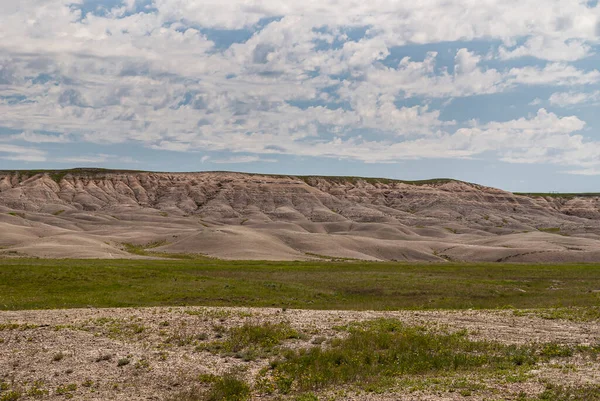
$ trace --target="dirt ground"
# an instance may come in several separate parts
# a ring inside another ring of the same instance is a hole
[[[232,356],[213,353],[197,348],[198,344],[219,338],[226,329],[246,323],[285,322],[304,335],[301,339],[286,340],[283,347],[310,347],[323,340],[342,335],[338,327],[353,322],[385,317],[396,318],[408,324],[455,330],[467,329],[471,339],[485,339],[514,344],[553,342],[572,345],[600,345],[600,322],[581,322],[542,319],[535,314],[516,314],[512,311],[416,311],[386,312],[318,311],[246,308],[162,307],[158,308],[46,310],[0,312],[0,383],[6,392],[10,389],[21,391],[23,399],[61,400],[67,398],[82,400],[164,400],[193,383],[202,374],[222,374],[236,368],[251,384],[261,368],[268,366],[269,359],[248,361]],[[532,397],[544,390],[544,383],[553,382],[569,385],[600,384],[600,360],[582,359],[576,355],[566,361],[546,363],[527,373],[525,380],[514,381],[501,380],[491,385],[497,390],[491,397],[489,391],[466,393],[451,391],[440,386],[409,391],[404,387],[381,394],[367,393],[354,389],[332,390],[323,394],[325,399],[380,400],[457,400],[514,399],[520,391]],[[255,393],[252,399],[273,399]]]

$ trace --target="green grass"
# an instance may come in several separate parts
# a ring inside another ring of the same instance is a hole
[[[269,356],[284,340],[301,338],[301,335],[287,324],[283,323],[276,324],[270,323],[264,323],[260,325],[247,324],[229,329],[225,340],[213,342],[199,348],[219,353],[230,354],[248,361]]]
[[[247,383],[246,383],[231,372],[222,376],[214,376],[210,375],[203,378],[203,381],[210,383],[210,388],[206,389],[200,386],[194,386],[188,389],[180,391],[167,399],[167,401],[244,401],[250,399],[251,390]]]
[[[550,233],[560,233],[560,227],[550,227],[546,228],[538,228],[539,231]]]
[[[530,368],[540,362],[552,358],[573,356],[574,349],[554,344],[516,346],[487,341],[475,341],[468,338],[466,331],[451,333],[431,331],[421,327],[406,326],[401,321],[390,319],[378,319],[369,322],[352,326],[348,337],[333,340],[329,346],[286,351],[281,359],[273,361],[270,366],[262,371],[263,377],[260,386],[270,392],[285,394],[297,392],[320,391],[329,388],[350,385],[357,385],[366,391],[380,391],[395,385],[398,378],[419,377],[426,375],[447,375],[455,372],[463,376],[471,372],[478,375],[486,374],[495,375]]]
[[[590,384],[577,387],[551,386],[531,401],[600,401],[600,385],[596,384]]]
[[[152,251],[152,249],[169,244],[167,241],[157,241],[146,244],[140,245],[139,244],[125,243],[122,244],[125,250],[126,251],[132,254],[143,256],[162,257],[170,259],[188,259],[190,260],[205,259],[208,257],[202,254],[172,253],[156,251]]]
[[[514,310],[513,312],[515,316],[522,316],[533,315],[549,320],[555,320],[557,319],[568,320],[576,322],[585,322],[600,321],[600,306],[592,307],[579,308],[578,307],[560,308],[539,309],[531,310]]]
[[[178,305],[281,307],[287,308],[376,310],[427,309],[588,307],[600,305],[600,264],[545,265],[507,264],[412,264],[365,262],[280,262],[201,260],[68,260],[0,258],[0,310],[86,307],[118,307]]]

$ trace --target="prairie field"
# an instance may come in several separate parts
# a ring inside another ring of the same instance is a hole
[[[249,400],[528,400],[600,400],[600,265],[588,264],[550,265],[520,264],[411,264],[349,261],[297,262],[225,261],[206,258],[151,260],[77,260],[0,258],[0,400]]]

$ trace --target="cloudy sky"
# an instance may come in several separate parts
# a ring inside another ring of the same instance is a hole
[[[0,13],[0,169],[66,168],[84,166],[165,171],[227,170],[292,174],[353,175],[415,179],[451,177],[516,191],[600,191],[600,7],[596,0],[438,0],[400,1],[384,0],[1,0]]]

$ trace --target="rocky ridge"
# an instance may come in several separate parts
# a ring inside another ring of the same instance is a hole
[[[275,259],[350,258],[379,260],[554,261],[600,261],[600,195],[527,196],[454,180],[436,180],[409,182],[381,179],[346,177],[303,177],[217,172],[191,173],[160,173],[87,169],[67,171],[31,172],[0,172],[0,241],[1,253],[54,257],[131,257],[123,248],[123,242],[154,247],[152,251],[195,253],[224,258],[245,259]]]

